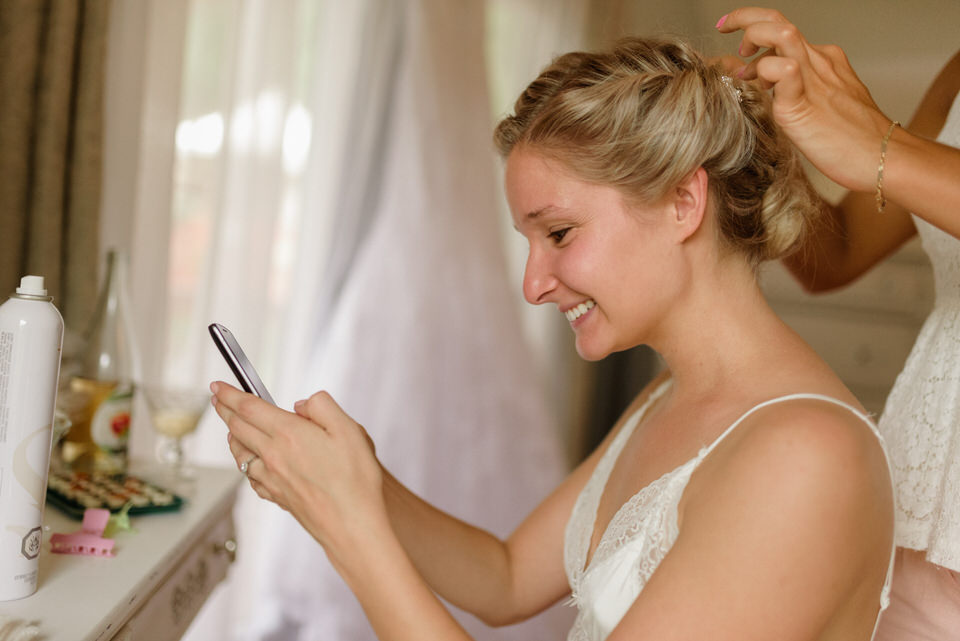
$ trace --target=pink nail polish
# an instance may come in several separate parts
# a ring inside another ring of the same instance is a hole
[[[718,21],[715,26],[716,29],[718,29],[723,25],[726,20],[728,16],[728,14],[723,15]]]
[[[742,79],[746,70],[746,66],[744,66],[735,71],[735,76],[738,78]]]

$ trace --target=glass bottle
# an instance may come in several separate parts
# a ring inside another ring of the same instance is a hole
[[[71,398],[73,426],[65,437],[62,452],[63,461],[75,469],[118,473],[126,471],[128,443],[135,387],[139,377],[140,365],[127,282],[127,262],[125,252],[111,248],[108,252],[106,275],[91,322],[84,336],[85,345],[77,373],[71,377],[68,387]]]

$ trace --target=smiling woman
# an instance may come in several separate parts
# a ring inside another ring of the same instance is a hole
[[[497,130],[496,141],[506,160],[506,189],[515,227],[530,244],[523,287],[528,302],[554,305],[570,321],[581,356],[592,360],[643,343],[662,355],[667,371],[638,395],[603,443],[505,540],[455,519],[415,496],[386,471],[366,431],[326,392],[317,392],[287,412],[219,382],[212,385],[216,410],[231,431],[230,451],[259,495],[287,509],[320,545],[354,593],[381,639],[467,639],[467,635],[435,595],[495,626],[528,619],[569,594],[579,611],[569,640],[710,640],[868,641],[887,601],[893,549],[893,504],[887,459],[875,426],[832,370],[772,312],[758,289],[756,265],[791,249],[815,208],[793,152],[770,117],[768,101],[758,89],[729,80],[680,41],[628,39],[609,51],[562,55],[529,86]]]

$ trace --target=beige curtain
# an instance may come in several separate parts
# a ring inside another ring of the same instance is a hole
[[[86,324],[96,298],[102,143],[102,102],[107,22],[110,0],[3,0],[0,4],[0,296],[12,292],[23,274],[42,274],[69,327]]]

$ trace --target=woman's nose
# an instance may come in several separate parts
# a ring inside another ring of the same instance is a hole
[[[523,287],[524,297],[528,303],[536,305],[548,302],[547,295],[557,287],[557,281],[546,257],[532,249],[528,256],[524,272]]]

